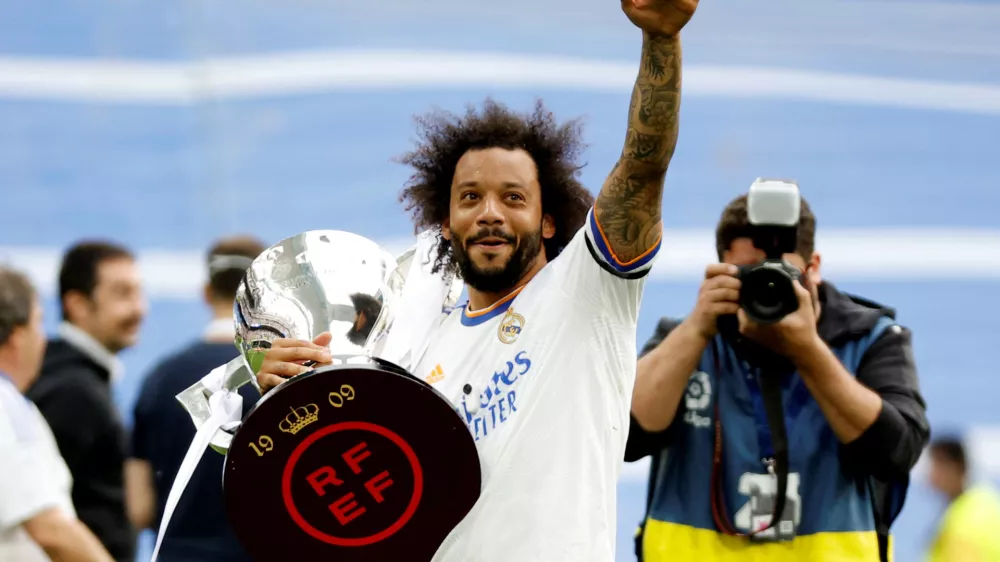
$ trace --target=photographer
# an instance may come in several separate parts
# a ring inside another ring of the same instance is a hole
[[[733,200],[723,212],[715,237],[720,263],[708,266],[693,312],[682,321],[663,319],[641,353],[633,395],[632,418],[625,460],[631,462],[652,455],[647,513],[637,538],[637,556],[646,562],[720,561],[739,560],[797,561],[886,560],[888,527],[903,505],[910,471],[930,437],[924,402],[920,395],[908,331],[894,322],[894,310],[841,292],[820,277],[820,255],[814,251],[815,218],[793,183],[757,180],[748,194]]]

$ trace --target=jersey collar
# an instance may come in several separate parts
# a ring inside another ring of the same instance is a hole
[[[467,326],[477,326],[490,320],[506,312],[511,305],[516,296],[524,289],[523,285],[489,307],[476,311],[469,311],[469,302],[463,307],[461,321],[462,325]]]

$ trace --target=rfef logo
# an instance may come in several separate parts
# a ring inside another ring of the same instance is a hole
[[[407,442],[384,426],[363,422],[344,422],[330,425],[316,431],[296,447],[286,463],[282,480],[282,493],[287,512],[300,528],[315,539],[334,545],[359,547],[382,541],[399,531],[415,513],[423,492],[423,472],[416,454]]]

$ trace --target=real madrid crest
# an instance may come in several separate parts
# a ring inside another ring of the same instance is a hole
[[[498,338],[502,343],[509,344],[514,343],[518,338],[522,330],[525,323],[524,317],[510,308],[506,313],[502,320],[498,329]]]

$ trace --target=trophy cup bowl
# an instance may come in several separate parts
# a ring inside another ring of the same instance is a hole
[[[479,499],[481,472],[474,440],[461,416],[445,397],[383,353],[402,310],[407,271],[419,265],[413,249],[398,260],[367,238],[341,231],[310,231],[280,241],[260,255],[247,270],[234,302],[235,342],[250,383],[260,390],[255,378],[264,355],[276,337],[311,341],[325,331],[333,336],[329,347],[334,363],[288,379],[262,396],[243,421],[229,430],[222,485],[228,513],[238,539],[257,561],[274,562],[295,558],[347,561],[429,561],[447,536]]]

